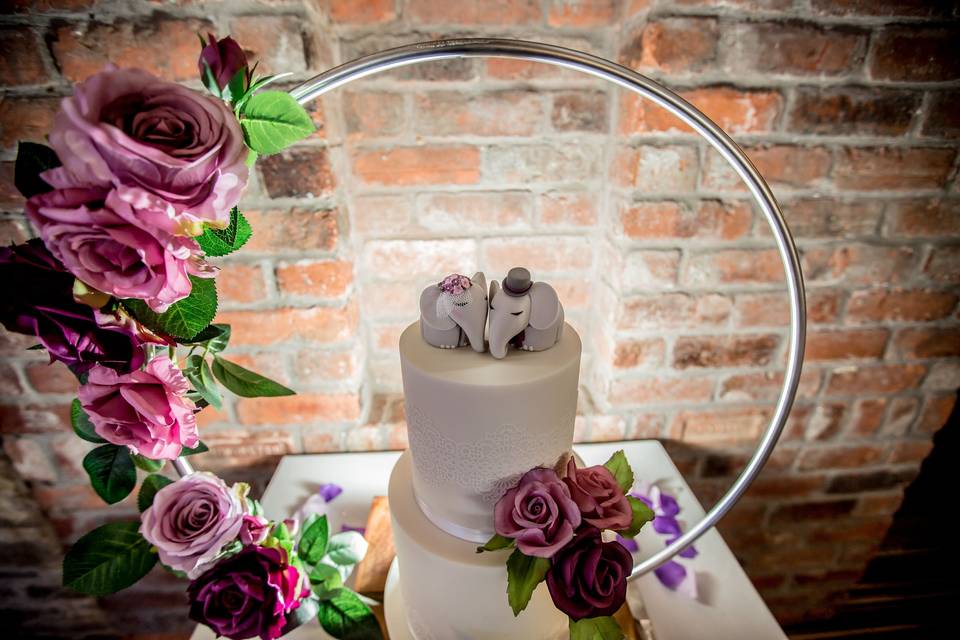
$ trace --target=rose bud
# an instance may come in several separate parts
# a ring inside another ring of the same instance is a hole
[[[230,82],[239,71],[243,71],[243,84],[241,90],[245,92],[249,85],[248,65],[245,53],[238,43],[229,36],[218,41],[213,34],[208,34],[208,42],[201,52],[198,64],[201,81],[212,92],[218,95],[228,86]],[[208,77],[205,69],[208,67],[219,91],[208,85]],[[240,96],[232,96],[236,98]]]

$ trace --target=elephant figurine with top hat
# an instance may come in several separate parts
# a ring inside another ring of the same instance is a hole
[[[451,274],[435,285],[428,286],[420,295],[420,323],[421,335],[426,342],[436,347],[452,349],[469,344],[477,353],[485,351],[484,337],[488,310],[486,278],[482,272],[476,272],[472,278],[458,274]]]
[[[509,344],[526,351],[542,351],[550,348],[560,340],[564,324],[564,311],[554,288],[545,282],[532,282],[530,272],[523,267],[515,267],[509,271],[501,286],[495,281],[491,282],[489,297],[489,352],[497,359],[505,358]]]

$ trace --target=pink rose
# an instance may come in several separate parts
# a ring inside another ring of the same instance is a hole
[[[188,296],[192,287],[189,275],[211,277],[214,271],[201,260],[199,246],[190,238],[175,236],[157,229],[150,233],[137,223],[142,213],[120,198],[116,190],[93,188],[73,188],[56,190],[30,198],[26,205],[26,213],[49,249],[72,274],[88,285],[121,298],[137,298],[145,300],[154,311],[162,312],[173,303]]]
[[[148,231],[156,227],[178,235],[199,235],[200,223],[208,222],[218,226],[228,225],[230,209],[236,205],[248,178],[247,153],[239,123],[231,110],[222,101],[159,79],[140,69],[120,69],[110,66],[75,87],[73,96],[64,99],[48,139],[64,166],[44,172],[42,177],[54,187],[85,186],[115,187],[120,198],[138,209],[156,213],[139,220]]]
[[[245,545],[260,544],[268,537],[271,529],[269,521],[262,517],[247,514],[243,516],[239,536],[241,543]]]
[[[243,501],[239,487],[229,488],[219,477],[207,472],[197,472],[184,477],[158,491],[151,506],[141,514],[140,532],[147,541],[158,549],[160,561],[167,566],[186,573],[188,577],[195,578],[208,568],[226,544],[236,539],[241,531],[244,516]]]
[[[536,468],[526,473],[515,487],[509,490],[496,504],[494,516],[496,532],[502,536],[515,539],[517,546],[524,555],[550,558],[573,538],[574,532],[581,522],[581,516],[576,504],[571,498],[569,490],[552,469]]]
[[[121,375],[111,369],[98,365],[91,369],[87,383],[80,387],[78,397],[94,426],[96,433],[111,443],[128,446],[137,453],[152,459],[173,459],[179,455],[183,446],[193,448],[199,442],[195,417],[195,404],[185,396],[191,387],[175,364],[167,356],[158,356],[149,361],[144,369]]]
[[[583,521],[600,529],[620,530],[629,528],[632,520],[632,510],[624,493],[610,471],[601,465],[578,469],[572,456],[568,463],[566,476],[564,481],[570,492],[582,515]]]

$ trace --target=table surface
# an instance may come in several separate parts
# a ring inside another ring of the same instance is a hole
[[[642,576],[631,583],[627,598],[631,608],[639,613],[644,606],[657,640],[690,640],[708,638],[712,640],[785,639],[785,635],[718,532],[711,528],[695,545],[699,553],[694,559],[677,559],[689,569],[696,572],[699,597],[695,600],[665,588],[652,573]],[[261,500],[267,517],[278,519],[293,515],[320,484],[332,482],[343,487],[343,493],[327,506],[332,531],[338,531],[342,525],[364,526],[373,496],[386,494],[389,477],[400,451],[286,456],[282,459]],[[659,442],[654,440],[576,445],[575,449],[587,465],[602,464],[615,451],[623,448],[639,482],[654,482],[676,498],[681,508],[680,521],[685,529],[704,516],[703,509]],[[637,538],[641,559],[663,547],[663,539],[648,525]],[[304,640],[327,637],[317,625],[310,624],[290,634]],[[213,640],[214,634],[202,625],[197,627],[190,640]]]

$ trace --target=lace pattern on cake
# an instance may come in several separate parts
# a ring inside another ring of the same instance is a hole
[[[551,466],[568,450],[562,445],[545,445],[543,439],[532,434],[521,425],[505,424],[490,430],[481,437],[469,442],[458,442],[446,436],[423,411],[417,408],[407,405],[408,435],[414,464],[421,480],[437,488],[457,486],[477,496],[486,504],[491,506],[533,466]],[[557,424],[573,424],[575,413],[556,417]],[[430,461],[428,465],[417,465],[418,460]]]

